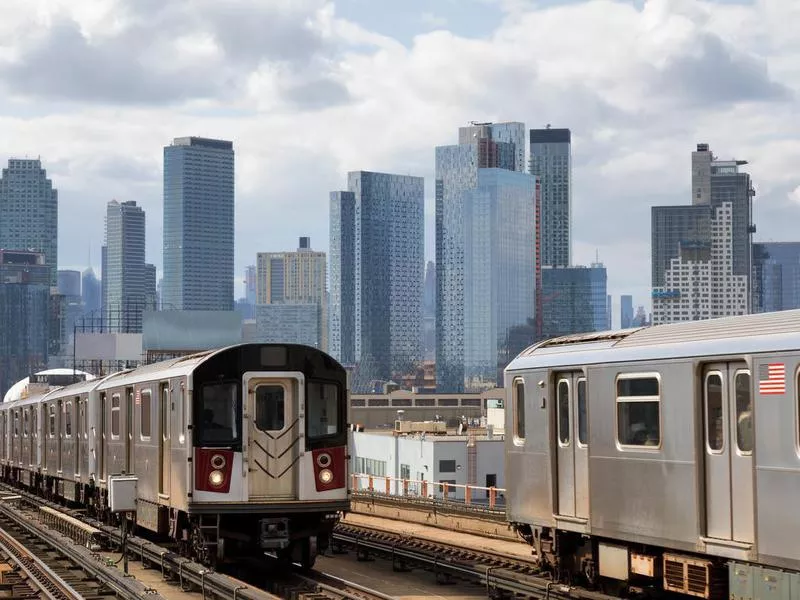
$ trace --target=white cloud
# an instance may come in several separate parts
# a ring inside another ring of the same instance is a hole
[[[749,6],[688,0],[650,0],[638,11],[630,2],[601,0],[538,8],[534,2],[507,0],[508,18],[487,38],[467,39],[443,30],[417,34],[410,47],[337,16],[333,3],[320,0],[216,3],[209,0],[137,0],[135,4],[79,1],[37,4],[10,0],[0,30],[0,130],[0,155],[41,155],[60,192],[62,226],[59,253],[66,265],[85,261],[87,237],[100,241],[105,203],[113,197],[140,201],[148,214],[148,260],[161,264],[161,147],[178,135],[207,135],[234,140],[237,157],[237,273],[261,251],[294,247],[298,235],[311,234],[314,247],[327,249],[329,191],[343,187],[347,170],[366,169],[425,175],[428,200],[427,251],[433,259],[432,216],[434,146],[456,142],[456,128],[470,120],[522,120],[530,127],[570,127],[573,132],[574,176],[573,252],[578,262],[592,262],[597,249],[608,270],[612,294],[634,292],[636,304],[645,303],[649,282],[650,205],[688,202],[690,153],[696,142],[708,142],[718,155],[747,159],[758,192],[754,210],[760,236],[794,239],[800,176],[800,127],[796,95],[800,89],[800,45],[791,27],[799,18],[797,5],[783,0],[760,0]]]

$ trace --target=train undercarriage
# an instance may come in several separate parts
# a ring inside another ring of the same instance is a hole
[[[293,515],[258,513],[254,514],[216,513],[191,514],[165,506],[153,506],[155,513],[154,527],[140,527],[151,533],[177,543],[180,554],[211,567],[219,567],[244,557],[251,558],[260,554],[273,557],[281,565],[299,564],[304,570],[312,568],[318,555],[329,547],[333,530],[341,515],[336,508],[322,512],[301,512]],[[0,472],[0,479],[4,482],[39,496],[46,500],[67,506],[86,510],[87,514],[109,525],[118,526],[122,523],[119,515],[112,514],[108,508],[107,490],[94,485],[93,480],[87,484],[71,482],[42,473],[5,465]],[[135,533],[136,520],[133,524]]]
[[[583,534],[544,527],[536,528],[526,524],[516,524],[515,528],[520,536],[533,547],[542,570],[552,576],[554,581],[570,585],[578,585],[610,594],[628,597],[637,596],[655,598],[676,594],[709,600],[722,600],[729,597],[730,582],[735,579],[732,574],[746,568],[748,575],[754,575],[756,566],[732,562],[727,559],[705,555],[677,552],[663,548],[595,537]]]

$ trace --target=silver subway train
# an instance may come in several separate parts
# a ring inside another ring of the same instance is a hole
[[[88,507],[101,518],[108,518],[107,477],[114,474],[134,474],[138,477],[137,526],[176,540],[184,552],[209,564],[264,550],[310,567],[319,551],[328,545],[331,532],[341,512],[349,509],[347,483],[347,374],[342,366],[322,351],[301,345],[245,344],[170,360],[21,397],[0,405],[0,462],[4,479],[54,499]]]
[[[800,598],[800,310],[625,330],[584,334],[548,340],[525,350],[506,367],[506,479],[514,483],[506,493],[508,521],[533,545],[542,565],[563,581],[579,580],[597,586],[660,592],[664,590],[701,598]]]

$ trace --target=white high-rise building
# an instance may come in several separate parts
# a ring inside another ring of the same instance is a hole
[[[733,264],[733,212],[731,203],[727,202],[715,208],[710,222],[711,244],[687,244],[682,246],[680,256],[673,258],[664,273],[665,285],[653,288],[653,325],[685,321],[700,320],[748,314],[748,276],[734,274]]]
[[[0,178],[0,248],[8,250],[21,250],[39,252],[45,254],[45,263],[50,270],[50,286],[57,287],[58,242],[58,194],[39,159],[13,159],[8,160],[8,167],[3,169]]]

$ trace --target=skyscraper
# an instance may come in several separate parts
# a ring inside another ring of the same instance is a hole
[[[620,321],[621,329],[624,329],[632,327],[634,314],[633,309],[632,295],[621,295],[620,314]]]
[[[768,243],[753,243],[753,279],[755,303],[753,312],[767,312],[787,310],[800,308],[800,242],[768,242]]]
[[[424,178],[362,171],[348,172],[348,191],[331,192],[330,228],[331,296],[331,352],[342,362],[355,365],[354,390],[366,390],[397,375],[410,373],[422,358],[422,292],[424,261]]]
[[[692,205],[652,207],[652,254],[653,324],[748,314],[754,304],[754,290],[752,278],[752,234],[756,231],[752,219],[752,198],[755,193],[749,175],[739,169],[746,161],[717,159],[706,144],[698,144],[691,161]]]
[[[162,303],[164,310],[233,310],[234,298],[234,154],[232,142],[196,137],[175,138],[172,145],[164,147],[164,246],[163,259],[164,277]]]
[[[438,391],[453,392],[490,387],[502,383],[502,367],[532,340],[532,320],[534,312],[534,260],[535,178],[521,171],[517,143],[503,140],[520,139],[513,130],[525,131],[522,122],[475,126],[465,135],[463,127],[459,132],[460,145],[436,147],[436,275],[437,297],[436,333],[436,376]],[[531,335],[520,335],[523,328],[531,328]]]
[[[432,261],[428,261],[426,266],[425,275],[423,297],[423,348],[425,360],[435,360],[436,322],[436,274],[435,263]]]
[[[245,274],[245,301],[251,305],[256,305],[256,265],[250,265],[246,267]]]
[[[92,268],[88,267],[82,274],[81,288],[82,298],[84,306],[84,313],[88,314],[95,311],[99,311],[102,305],[102,287],[100,282],[97,278]],[[98,313],[94,316],[100,316]]]
[[[605,267],[600,263],[594,263],[588,268],[583,266],[563,267],[543,267],[542,272],[543,277],[542,288],[543,299],[542,304],[543,339],[579,333],[608,330],[608,312],[607,275]]]
[[[152,310],[154,306],[154,290],[150,288],[154,274],[145,264],[145,212],[133,201],[120,202],[113,200],[107,204],[105,254],[105,266],[106,270],[103,274],[106,292],[104,311],[105,317],[110,326],[117,328],[122,332],[137,333],[142,331],[142,314],[144,310]]]
[[[47,366],[51,323],[50,312],[50,283],[54,270],[46,266],[44,253],[37,252],[0,250],[0,394],[4,394],[15,382]]]
[[[254,284],[255,290],[256,320],[266,322],[259,324],[260,331],[281,331],[285,341],[295,341],[313,345],[325,350],[328,344],[327,325],[327,271],[326,254],[310,249],[310,238],[301,236],[297,252],[266,252],[257,254],[256,274]],[[306,305],[308,309],[264,309],[265,305]],[[314,329],[317,335],[309,336],[307,324],[310,314],[316,315]],[[261,341],[274,341],[263,337]],[[290,322],[295,316],[297,320]]]
[[[567,129],[552,129],[548,126],[544,129],[530,129],[530,173],[540,179],[541,189],[541,256],[542,266],[562,267],[571,265],[571,210],[572,196],[571,173],[571,131]]]
[[[50,283],[51,288],[57,286],[58,234],[58,195],[39,159],[10,159],[0,178],[0,248],[11,250],[23,250],[44,253],[44,264],[51,270]]]
[[[342,363],[351,366],[356,362],[355,338],[355,321],[356,317],[355,294],[356,280],[355,275],[356,249],[355,245],[356,233],[356,208],[355,193],[346,191],[330,192],[330,234],[329,243],[330,265],[329,328],[329,353]]]

